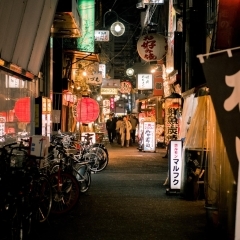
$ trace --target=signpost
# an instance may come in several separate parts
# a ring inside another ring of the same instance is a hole
[[[149,151],[156,152],[156,148],[155,129],[156,129],[155,122],[143,122],[143,151]]]
[[[172,140],[168,143],[170,144],[169,151],[169,184],[170,188],[168,189],[166,189],[166,193],[170,193],[171,192],[176,193],[180,192],[181,181],[182,163],[182,141],[180,140]]]

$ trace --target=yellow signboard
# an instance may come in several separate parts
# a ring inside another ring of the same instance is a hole
[[[101,95],[117,95],[118,93],[118,88],[101,88]]]

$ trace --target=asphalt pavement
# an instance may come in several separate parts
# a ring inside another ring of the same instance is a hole
[[[50,216],[49,221],[43,224],[36,230],[32,239],[41,240],[55,239],[62,240],[170,240],[174,239],[181,240],[195,240],[218,239],[225,239],[221,236],[218,236],[212,229],[209,223],[204,206],[204,199],[193,201],[188,201],[179,194],[166,194],[166,190],[167,186],[163,185],[167,176],[168,166],[168,159],[162,158],[165,154],[166,150],[158,147],[155,152],[145,152],[137,150],[137,145],[122,148],[116,143],[111,145],[108,143],[107,148],[109,152],[109,163],[106,169],[96,174],[92,174],[92,183],[88,192],[82,195],[76,208],[66,215],[56,217]]]

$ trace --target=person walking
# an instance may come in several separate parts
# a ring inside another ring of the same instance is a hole
[[[126,116],[123,116],[123,120],[120,127],[121,143],[121,147],[124,147],[125,140],[126,142],[126,147],[129,147],[130,134],[131,128],[132,130],[132,126],[130,122],[131,121],[128,121]]]
[[[110,144],[113,143],[114,136],[115,130],[115,128],[113,118],[113,114],[111,114],[110,113],[109,118],[106,122],[106,127],[108,134],[108,136]]]
[[[116,123],[116,135],[117,143],[120,144],[121,144],[121,140],[120,129],[123,119],[122,121],[122,117],[118,117],[118,119]]]
[[[112,140],[116,139],[116,123],[118,119],[114,114],[113,112],[112,116],[113,126],[112,136]]]
[[[132,124],[131,135],[132,142],[134,145],[135,141],[136,133],[136,129],[139,123],[138,118],[137,120],[136,116],[132,115],[130,117],[131,126]]]

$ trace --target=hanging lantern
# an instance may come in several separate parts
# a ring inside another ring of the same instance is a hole
[[[166,55],[167,51],[167,43],[166,38],[162,35],[154,33],[150,33],[141,37],[140,37],[137,43],[137,50],[140,57],[147,62],[160,60]]]
[[[15,115],[17,118],[19,122],[24,122],[29,123],[31,118],[30,107],[30,97],[24,97],[26,98],[21,98],[16,101],[14,109],[15,113]]]
[[[62,103],[63,105],[68,106],[69,103],[76,103],[77,99],[77,96],[73,94],[71,94],[73,93],[67,90],[64,90],[63,92],[63,96]]]
[[[87,123],[93,122],[98,118],[99,114],[99,105],[97,101],[91,98],[81,98],[83,99],[79,99],[77,103],[77,121],[88,124]]]
[[[124,81],[120,83],[120,92],[123,93],[130,93],[132,88],[132,86],[130,82]]]

